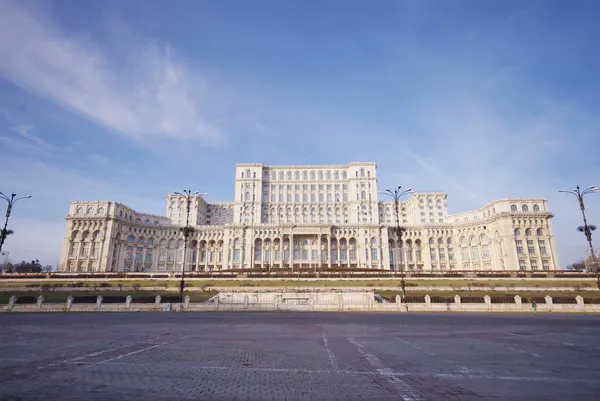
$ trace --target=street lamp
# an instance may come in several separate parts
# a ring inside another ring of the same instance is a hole
[[[17,194],[13,192],[10,197],[0,192],[0,198],[6,200],[8,203],[6,214],[6,218],[4,226],[0,233],[0,252],[8,234],[7,225],[13,206],[19,200],[31,198],[31,194],[27,196],[16,198]]]
[[[185,270],[187,247],[188,239],[190,235],[194,232],[194,228],[189,226],[189,217],[191,201],[193,197],[199,195],[198,191],[192,193],[191,189],[183,190],[183,193],[176,192],[173,194],[185,197],[186,201],[186,226],[179,229],[183,233],[184,239],[184,247],[181,278],[180,285],[180,301],[183,305],[183,295],[185,284],[184,280],[185,274]]]
[[[585,213],[585,209],[584,202],[583,198],[585,194],[599,192],[600,188],[592,186],[582,191],[578,185],[574,190],[570,191],[564,190],[559,190],[559,192],[568,193],[573,195],[577,197],[582,214],[584,225],[577,227],[577,230],[584,233],[588,242],[592,259],[592,263],[595,268],[597,283],[598,288],[600,289],[600,278],[598,266],[596,262],[596,258],[592,244],[592,232],[596,230],[597,226],[593,225],[588,225]]]
[[[405,195],[413,193],[411,187],[403,191],[401,186],[398,186],[394,191],[387,189],[383,192],[378,193],[386,195],[393,197],[394,201],[396,220],[396,225],[397,241],[399,241],[401,236],[401,229],[399,215],[399,206],[400,198]],[[401,272],[401,286],[403,294],[403,297],[406,297],[405,288],[404,270],[401,266],[400,270]]]

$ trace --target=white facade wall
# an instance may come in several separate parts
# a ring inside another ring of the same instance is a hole
[[[268,166],[260,164],[236,164],[234,199],[232,203],[210,204],[200,195],[192,197],[189,224],[195,228],[187,248],[185,269],[193,271],[211,271],[240,268],[357,267],[414,270],[554,270],[560,268],[548,205],[545,199],[504,199],[493,202],[476,211],[448,215],[447,194],[438,192],[415,193],[399,202],[400,239],[396,233],[396,215],[394,201],[378,195],[376,163],[352,163],[338,166]],[[60,267],[61,271],[180,271],[183,265],[183,238],[180,228],[185,225],[187,204],[183,196],[172,194],[167,197],[167,217],[139,213],[121,204],[108,201],[74,202],[70,205]]]

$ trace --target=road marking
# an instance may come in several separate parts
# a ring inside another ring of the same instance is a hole
[[[154,342],[159,337],[152,339],[139,343],[123,345],[116,347],[100,351],[95,352],[88,354],[72,358],[68,358],[63,360],[39,367],[38,370],[61,365],[61,364],[70,363],[91,357],[97,356],[103,354],[121,349],[143,344],[149,344]]]
[[[394,335],[391,336],[398,341],[410,346],[416,349],[426,353],[431,356],[434,356],[435,354],[428,351],[427,351],[421,347],[411,343],[398,337]]]
[[[534,353],[519,349],[512,347],[508,347],[508,349],[518,352],[522,353],[536,357],[540,358],[543,356]]]
[[[436,378],[462,380],[466,379],[483,380],[489,380],[529,382],[558,382],[569,383],[600,384],[600,380],[552,377],[544,376],[535,377],[517,376],[500,376],[487,374],[483,375],[479,374],[427,373],[429,372],[396,372],[389,369],[380,369],[376,372],[369,371],[333,370],[288,368],[272,368],[229,366],[200,366],[193,364],[189,364],[193,369],[210,370],[222,370],[235,371],[258,372],[283,373],[330,374],[365,375],[369,376],[380,375],[397,378],[410,376],[419,377],[432,377]],[[130,366],[137,366],[141,363],[131,362],[108,362],[107,365]],[[421,400],[424,398],[416,398]],[[185,363],[180,365],[186,365]]]
[[[165,345],[173,343],[177,341],[178,340],[174,340],[170,341],[156,344],[149,347],[144,348],[140,350],[135,351],[124,354],[111,358],[95,363],[90,364],[84,367],[87,368],[99,365],[115,360],[120,359],[152,349]]]
[[[366,350],[363,345],[358,342],[353,338],[348,338],[348,341],[354,345],[359,353],[366,358],[369,363],[382,375],[386,378],[388,382],[394,386],[398,391],[403,400],[407,401],[420,400],[425,400],[413,388],[397,376],[393,374],[392,370],[386,367],[380,359]]]
[[[325,333],[322,333],[322,335],[326,350],[328,354],[329,360],[331,365],[334,370],[339,370],[339,367],[335,356],[333,352],[330,348],[329,345],[328,340],[326,337]]]

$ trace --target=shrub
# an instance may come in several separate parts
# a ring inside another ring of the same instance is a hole
[[[491,303],[501,303],[514,304],[515,302],[515,301],[514,297],[491,297]]]
[[[577,302],[575,297],[554,297],[553,299],[553,303],[558,304],[576,304]]]
[[[433,296],[435,297],[431,297],[431,303],[454,303],[454,298],[452,297],[445,297]]]
[[[33,296],[19,296],[21,297],[17,297],[16,303],[19,304],[33,304],[37,302],[37,297]]]
[[[461,303],[485,303],[485,301],[484,297],[461,297]]]
[[[407,296],[403,298],[403,302],[408,303],[424,303],[425,301],[423,296]]]

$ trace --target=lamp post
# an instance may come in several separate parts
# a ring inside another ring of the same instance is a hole
[[[390,196],[394,199],[395,212],[396,218],[396,227],[397,241],[399,241],[401,236],[401,229],[399,215],[399,206],[400,198],[405,195],[412,193],[411,187],[403,191],[401,186],[398,186],[394,191],[387,189],[383,192],[379,192],[379,193]],[[406,297],[405,288],[404,270],[401,266],[400,270],[401,272],[401,286],[403,294],[403,297]]]
[[[10,197],[0,192],[0,198],[6,200],[8,203],[5,222],[4,226],[0,234],[0,252],[8,234],[7,225],[12,209],[15,203],[20,200],[25,199],[31,198],[31,195],[26,196],[17,198],[17,193],[12,193]]]
[[[191,189],[183,190],[183,193],[175,192],[175,195],[183,196],[186,200],[186,226],[179,229],[183,233],[184,239],[184,247],[181,278],[180,285],[180,301],[183,305],[183,296],[185,284],[185,270],[187,247],[188,239],[190,235],[194,232],[194,228],[189,226],[189,218],[190,208],[192,197],[196,196],[200,193],[196,192],[192,193]]]
[[[577,230],[584,233],[588,242],[593,266],[594,266],[597,280],[597,285],[600,290],[600,278],[599,271],[592,243],[592,232],[596,230],[597,226],[593,225],[588,225],[585,213],[585,207],[583,198],[586,194],[599,192],[600,190],[597,186],[592,186],[584,190],[580,190],[580,187],[577,185],[575,189],[571,191],[563,190],[559,190],[559,192],[568,193],[574,195],[578,200],[583,219],[584,225],[577,227]]]

